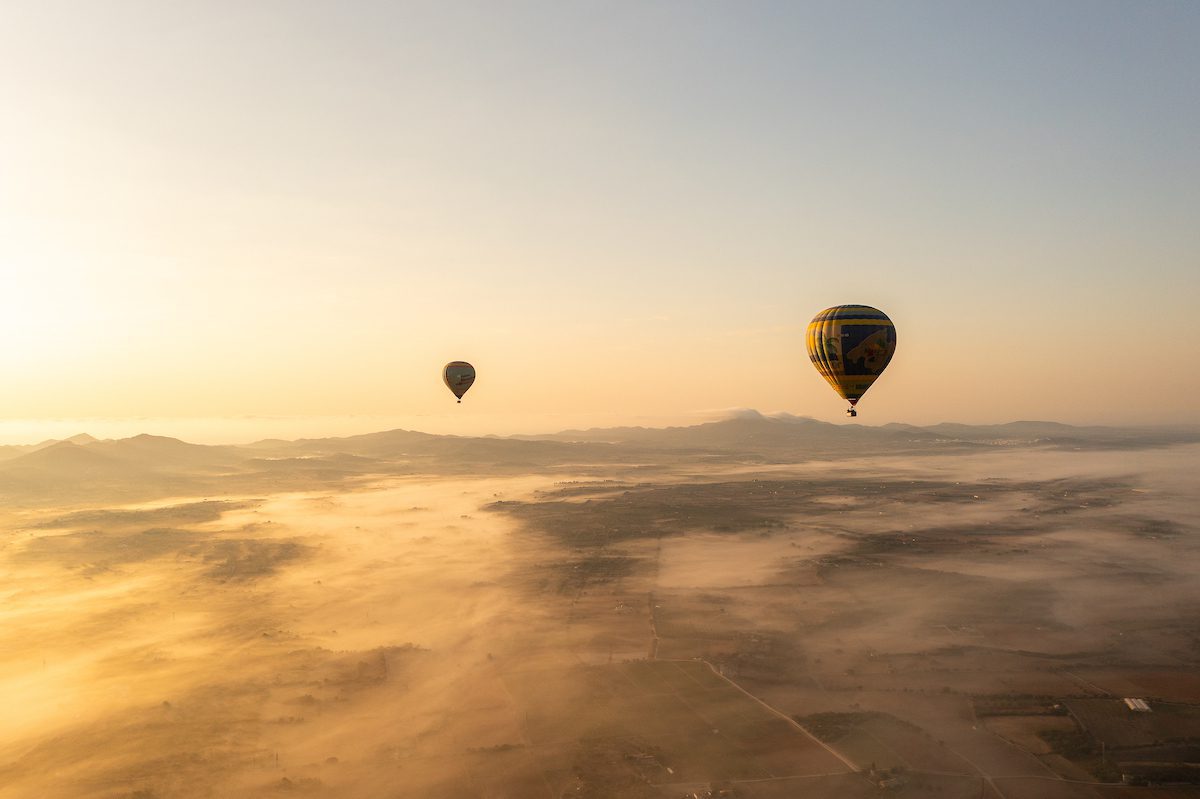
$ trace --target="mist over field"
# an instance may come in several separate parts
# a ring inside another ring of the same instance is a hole
[[[9,0],[0,3],[0,381],[0,799],[1158,799],[1200,796],[1200,241],[1200,2],[974,2],[390,0],[212,2]]]
[[[1200,760],[1200,576],[1196,573],[1200,430],[1084,428],[1038,423],[982,427],[841,426],[747,413],[737,418],[688,428],[591,430],[525,438],[458,438],[399,431],[344,438],[205,447],[153,436],[103,441],[89,437],[0,450],[0,495],[4,500],[0,598],[0,797],[576,797],[789,796],[1092,797],[1197,795],[1195,787],[1129,787],[1120,782],[1187,782]],[[1143,698],[1151,712],[1130,711],[1124,697]]]

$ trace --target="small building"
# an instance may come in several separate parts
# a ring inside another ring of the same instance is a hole
[[[1124,702],[1131,711],[1140,712],[1151,712],[1151,709],[1144,699],[1136,698],[1124,698]]]

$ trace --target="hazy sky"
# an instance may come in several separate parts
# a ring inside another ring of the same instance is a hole
[[[1200,422],[1200,166],[1200,4],[1192,2],[479,2],[6,2],[0,8],[0,420],[31,417],[312,415],[439,416],[554,428],[559,420],[686,419],[710,408],[753,407],[839,420],[844,404],[807,363],[802,331],[813,314],[834,303],[867,303],[888,311],[898,327],[898,355],[860,407],[864,423],[1051,419],[1069,422]],[[441,364],[470,359],[481,377],[460,408],[439,381]]]

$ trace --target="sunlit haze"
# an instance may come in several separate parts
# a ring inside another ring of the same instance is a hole
[[[750,407],[838,421],[843,405],[807,362],[802,331],[817,310],[844,302],[884,308],[899,330],[896,360],[862,404],[863,423],[995,422],[1034,418],[1080,423],[1164,423],[1198,421],[1200,318],[1190,309],[1200,292],[1199,8],[1193,3],[382,3],[8,2],[0,13],[0,58],[6,111],[0,134],[1,416],[9,420],[262,417],[319,418],[459,416],[466,432],[550,430],[559,413],[565,425],[689,421],[714,409]],[[438,379],[442,363],[470,359],[480,380],[458,408]]]
[[[0,799],[1197,799],[1200,780],[1200,239],[1200,3],[1193,0],[604,0],[2,0],[0,37]]]

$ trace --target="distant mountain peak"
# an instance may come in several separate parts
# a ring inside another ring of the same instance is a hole
[[[718,413],[716,417],[710,421],[715,422],[742,421],[758,421],[798,423],[822,422],[820,420],[808,415],[798,415],[783,411],[765,413],[753,408],[738,408]]]
[[[721,413],[716,421],[723,421],[741,419],[750,419],[755,420],[767,418],[759,411],[752,408],[733,408],[725,411]]]
[[[177,438],[155,435],[147,433],[140,433],[125,440],[144,442],[170,442],[187,443]]]
[[[69,439],[55,441],[47,446],[42,447],[36,451],[59,450],[78,450],[83,449],[81,445]]]

